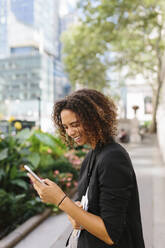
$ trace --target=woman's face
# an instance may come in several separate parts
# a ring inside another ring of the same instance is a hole
[[[62,124],[65,130],[68,135],[69,136],[79,145],[83,145],[87,143],[88,143],[87,138],[86,136],[82,125],[78,119],[76,115],[73,111],[65,109],[61,111],[61,116]]]

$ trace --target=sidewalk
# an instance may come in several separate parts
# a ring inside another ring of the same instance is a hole
[[[49,217],[36,228],[30,233],[21,241],[16,245],[13,247],[18,248],[47,248],[51,248],[54,243],[65,233],[67,234],[69,232],[68,229],[70,227],[70,223],[65,213],[60,213],[60,214],[52,216]],[[61,246],[64,247],[64,246],[65,245]]]
[[[162,162],[157,144],[156,140],[154,136],[153,136],[145,140],[143,144],[135,145],[127,145],[126,148],[129,153],[132,160],[135,171],[136,172],[139,189],[141,208],[143,226],[146,248],[164,248],[165,238],[165,200],[164,196],[165,182],[165,167]],[[46,248],[64,248],[66,240],[71,229],[71,226],[68,220],[66,215],[63,213],[56,216],[51,216],[20,242],[14,248]]]
[[[146,248],[164,248],[165,240],[165,200],[164,196],[165,182],[165,166],[162,161],[156,138],[155,136],[151,136],[144,140],[144,143],[138,146],[134,147],[130,145],[127,148],[131,157],[138,181],[140,198],[141,208],[143,227],[144,236]]]

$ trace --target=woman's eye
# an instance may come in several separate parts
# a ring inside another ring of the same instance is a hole
[[[72,127],[79,127],[79,123],[74,123],[76,124],[72,124]]]
[[[74,128],[75,127],[76,128],[80,126],[80,124],[78,123],[74,123],[69,126]],[[63,127],[66,131],[68,128],[68,126],[63,126]]]

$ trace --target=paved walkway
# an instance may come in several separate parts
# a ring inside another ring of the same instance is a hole
[[[153,137],[145,140],[143,144],[137,145],[129,145],[125,147],[129,152],[136,172],[140,195],[141,209],[145,242],[146,244],[146,248],[164,248],[165,240],[165,200],[164,196],[165,182],[165,167],[162,162],[157,145],[155,137]],[[41,224],[32,232],[27,236],[19,243],[14,248],[64,248],[66,240],[71,229],[71,226],[65,214],[63,213],[56,216],[51,216]]]
[[[139,187],[142,217],[144,236],[146,248],[164,248],[165,240],[165,200],[164,196],[165,182],[165,166],[162,161],[161,156],[155,136],[153,136],[145,140],[143,144],[135,147],[133,145],[128,147],[128,150],[132,160],[136,173]]]

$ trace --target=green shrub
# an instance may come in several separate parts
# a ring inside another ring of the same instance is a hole
[[[30,217],[38,213],[41,213],[45,208],[44,204],[41,204],[39,197],[35,197],[32,199],[30,199],[30,195],[25,194],[18,194],[6,192],[6,191],[1,189],[0,192],[0,239],[13,230],[20,224],[27,220]]]
[[[47,177],[59,184],[64,190],[67,190],[74,186],[74,183],[78,176],[76,170],[64,155],[67,150],[66,146],[57,138],[50,134],[37,130],[28,131],[30,130],[25,129],[12,136],[10,133],[1,135],[0,142],[0,238],[4,237],[7,234],[30,217],[38,213],[40,213],[46,208],[46,204],[42,203],[30,183],[23,166],[24,164],[28,164],[34,171],[42,177]],[[52,204],[47,204],[48,207],[54,208]],[[58,177],[55,172],[59,171]]]

